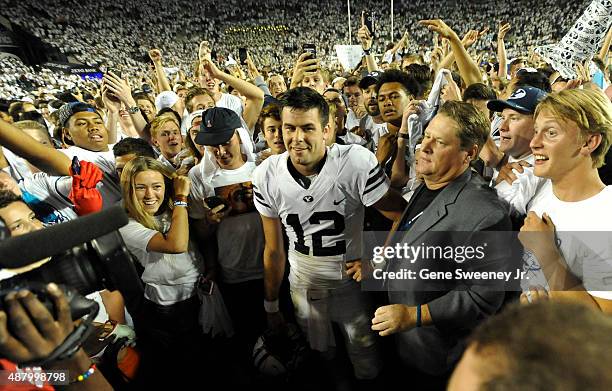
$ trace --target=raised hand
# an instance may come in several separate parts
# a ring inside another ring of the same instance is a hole
[[[435,19],[431,20],[423,20],[419,21],[419,24],[427,28],[431,31],[433,31],[437,33],[443,38],[449,39],[458,38],[458,37],[454,30],[448,26],[445,22],[439,19]]]
[[[501,23],[498,30],[498,40],[503,40],[505,37],[507,33],[511,28],[511,25],[508,23]]]

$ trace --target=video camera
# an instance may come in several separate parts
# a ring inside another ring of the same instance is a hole
[[[96,302],[83,296],[104,289],[111,291],[119,290],[125,298],[143,297],[143,285],[137,273],[130,254],[117,230],[128,223],[127,215],[119,205],[104,211],[23,235],[6,239],[0,242],[0,269],[17,269],[41,260],[50,259],[45,263],[34,269],[0,281],[0,310],[3,309],[4,297],[10,292],[26,289],[37,295],[38,299],[54,314],[52,301],[45,292],[45,285],[53,281],[62,289],[69,303],[73,321],[87,316],[75,330],[49,357],[40,362],[26,363],[30,365],[39,365],[56,360],[67,358],[78,349],[91,330],[91,324],[99,309]],[[7,237],[6,232],[0,231],[0,237]]]

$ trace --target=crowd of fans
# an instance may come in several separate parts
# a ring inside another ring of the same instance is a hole
[[[160,47],[166,54],[168,67],[179,67],[189,75],[193,72],[194,49],[203,38],[209,41],[223,63],[231,55],[236,59],[239,46],[249,48],[257,66],[270,65],[277,73],[290,68],[303,43],[317,43],[319,57],[329,64],[335,61],[334,45],[349,43],[346,3],[321,1],[301,2],[297,0],[272,2],[251,7],[240,1],[211,1],[194,7],[192,3],[183,1],[161,3],[154,1],[81,1],[67,2],[58,0],[50,3],[26,1],[1,7],[1,14],[14,23],[22,26],[44,41],[53,45],[75,62],[89,65],[114,67],[134,76],[147,64],[147,48]],[[488,28],[488,33],[472,48],[479,53],[495,52],[495,38],[497,24],[505,21],[521,27],[521,34],[510,33],[507,39],[507,50],[510,58],[526,53],[536,45],[555,42],[564,34],[586,2],[557,1],[481,2],[476,3],[418,2],[394,2],[394,36],[391,40],[390,3],[360,0],[351,2],[351,25],[353,33],[359,29],[361,11],[376,11],[376,39],[373,50],[382,56],[388,43],[398,41],[406,30],[409,34],[407,49],[413,53],[428,53],[431,49],[431,34],[415,25],[418,20],[439,17],[461,33]],[[3,63],[0,72],[10,75],[36,74],[16,65]],[[29,90],[5,91],[6,85],[0,87],[0,96],[22,97]]]
[[[133,286],[87,293],[100,304],[93,335],[69,354],[58,354],[77,338],[64,295],[53,283],[45,289],[55,305],[44,307],[24,286],[0,299],[0,368],[14,372],[40,361],[46,369],[68,369],[73,389],[191,388],[197,373],[205,374],[207,385],[265,386],[271,389],[382,389],[396,385],[399,374],[422,390],[610,389],[612,290],[610,260],[612,181],[612,89],[610,65],[612,2],[592,0],[608,13],[586,21],[585,2],[395,2],[394,39],[390,40],[389,6],[370,0],[352,1],[352,42],[362,48],[361,62],[353,69],[343,69],[335,58],[334,45],[349,43],[345,3],[289,0],[260,3],[235,0],[213,0],[202,3],[98,0],[4,3],[0,0],[0,14],[60,49],[69,59],[100,68],[102,79],[63,74],[7,56],[0,57],[0,238],[6,240],[91,217],[82,217],[118,207],[129,219],[119,230],[137,277]],[[600,43],[598,52],[575,64],[576,78],[563,78],[551,63],[532,51],[534,45],[557,43],[579,17],[603,31],[589,38]],[[406,257],[393,252],[395,242],[420,248],[462,248],[462,254]],[[478,238],[486,238],[489,247],[477,262],[465,261],[466,250]],[[361,11],[377,11],[374,36],[362,18]],[[23,273],[24,269],[0,268],[0,282]],[[314,42],[317,55],[301,47]],[[39,262],[49,268],[59,258]],[[249,49],[243,60],[237,50],[242,47]]]

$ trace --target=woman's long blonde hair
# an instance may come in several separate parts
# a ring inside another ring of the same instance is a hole
[[[161,232],[161,227],[154,217],[147,213],[137,198],[135,186],[135,178],[138,173],[146,171],[156,171],[162,174],[164,178],[165,189],[164,204],[160,207],[171,209],[173,204],[173,178],[175,174],[158,161],[149,157],[140,156],[133,159],[125,165],[122,172],[121,181],[122,194],[125,207],[129,215],[147,228],[157,230]]]

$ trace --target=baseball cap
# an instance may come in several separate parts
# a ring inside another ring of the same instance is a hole
[[[519,86],[511,95],[507,100],[492,100],[487,103],[487,107],[491,110],[497,112],[502,112],[505,108],[509,108],[525,114],[534,114],[537,104],[547,95],[545,91],[534,87],[526,86]]]
[[[238,115],[232,110],[220,107],[214,107],[205,111],[202,116],[202,122],[200,126],[200,131],[196,136],[195,140],[196,144],[213,146],[225,144],[230,140],[237,128],[241,128],[242,124]]]
[[[159,111],[165,108],[169,108],[173,106],[179,99],[178,95],[172,91],[163,91],[157,96],[155,100],[155,104],[157,111]]]
[[[79,112],[92,112],[98,114],[94,107],[88,104],[81,102],[71,102],[64,105],[58,109],[58,113],[59,123],[60,127],[65,127],[66,122],[75,114]]]
[[[365,76],[359,81],[359,86],[361,89],[365,89],[372,85],[377,83],[379,78],[381,74],[381,72],[375,71],[369,73]]]

